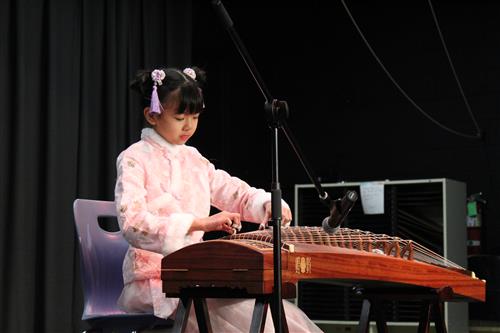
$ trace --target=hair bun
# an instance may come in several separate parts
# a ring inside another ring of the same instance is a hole
[[[206,84],[206,72],[198,67],[194,66],[189,68],[194,71],[197,83],[202,88],[204,88]]]
[[[138,92],[141,96],[145,96],[150,95],[150,92],[152,88],[151,70],[141,70],[139,71],[138,71],[134,79],[131,80],[129,86],[131,90]]]

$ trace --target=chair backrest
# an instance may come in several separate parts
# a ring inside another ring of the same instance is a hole
[[[80,251],[84,304],[82,320],[92,319],[92,318],[124,314],[117,306],[117,301],[123,288],[122,265],[128,246],[120,231],[110,232],[102,229],[99,224],[98,217],[116,217],[116,208],[114,202],[82,199],[76,199],[73,204],[75,224],[80,246]]]

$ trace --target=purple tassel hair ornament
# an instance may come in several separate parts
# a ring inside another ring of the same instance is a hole
[[[155,69],[151,74],[151,78],[154,83],[151,96],[150,109],[150,113],[162,114],[161,113],[161,104],[158,96],[157,87],[158,85],[162,85],[162,81],[165,77],[166,75],[164,71],[162,70]]]
[[[156,83],[153,87],[152,95],[151,96],[150,109],[150,113],[152,113],[161,114],[159,97],[158,96]]]

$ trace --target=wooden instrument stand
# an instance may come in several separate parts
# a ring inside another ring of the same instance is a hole
[[[430,319],[434,318],[436,333],[447,333],[446,325],[444,319],[443,303],[453,298],[452,288],[446,287],[441,289],[419,288],[402,288],[394,287],[369,289],[371,288],[353,287],[354,295],[364,298],[358,328],[358,333],[369,333],[370,315],[374,316],[378,333],[388,333],[384,310],[384,302],[395,300],[413,300],[422,301],[421,311],[418,329],[418,333],[430,333]],[[274,319],[276,314],[272,311],[273,294],[250,294],[243,290],[221,287],[214,288],[202,287],[182,288],[179,296],[180,300],[175,317],[173,333],[184,333],[192,304],[194,303],[199,333],[213,333],[206,302],[206,298],[255,298],[255,304],[249,333],[260,333],[264,331],[268,307],[271,303],[271,313]],[[295,298],[295,288],[284,288],[286,298]],[[289,332],[283,307],[281,315],[284,332]]]
[[[396,300],[413,300],[422,301],[422,304],[418,329],[418,333],[430,333],[430,328],[431,316],[433,316],[435,325],[436,333],[447,333],[446,325],[444,319],[443,302],[453,299],[453,292],[451,288],[447,287],[441,289],[419,288],[389,288],[365,289],[361,287],[354,287],[353,289],[355,294],[363,298],[363,302],[358,329],[358,333],[368,333],[370,318],[370,314],[374,314],[378,333],[388,333],[384,311],[383,301]]]

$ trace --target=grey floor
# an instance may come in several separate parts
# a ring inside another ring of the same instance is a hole
[[[497,332],[500,332],[500,317],[498,322],[472,321],[469,324],[469,333]],[[337,325],[329,324],[319,324],[325,333],[357,333],[357,326],[353,325],[335,324]],[[417,333],[417,327],[413,326],[406,327],[402,327],[388,326],[388,333]],[[376,327],[373,323],[370,327],[369,333],[377,333]],[[431,327],[431,333],[434,333],[435,331],[433,327]]]

